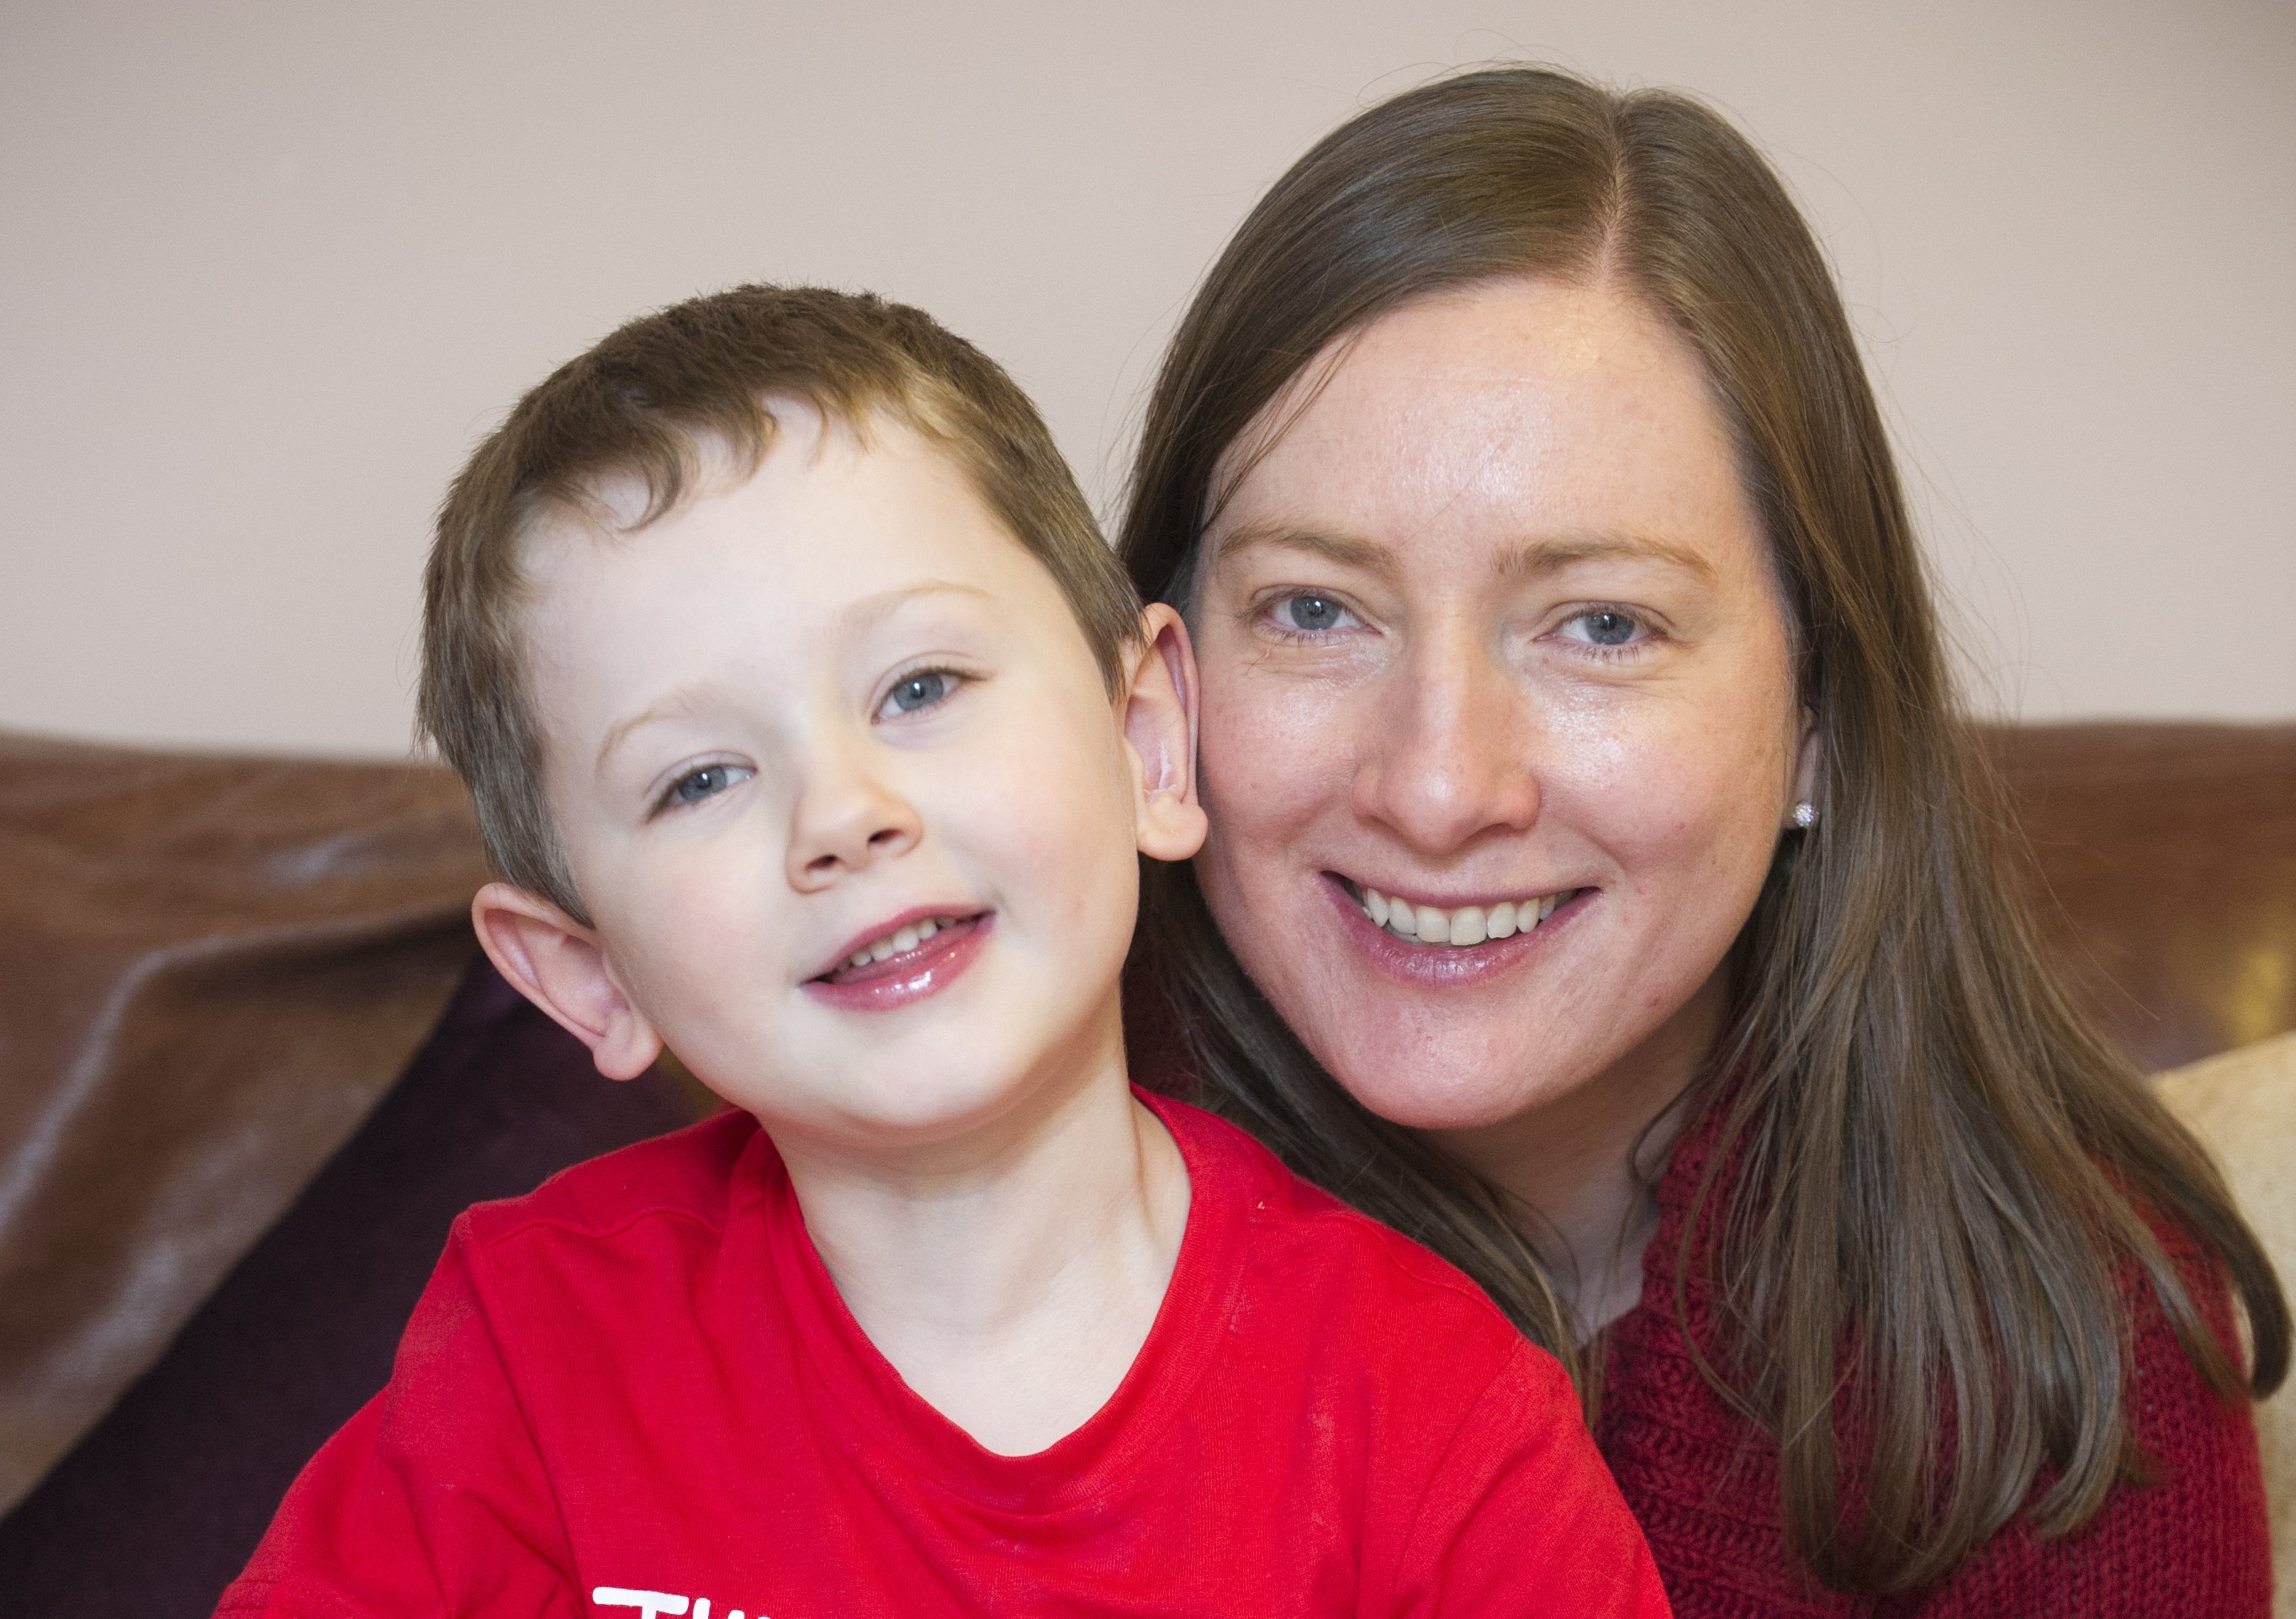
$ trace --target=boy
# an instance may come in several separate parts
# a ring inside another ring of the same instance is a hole
[[[1037,415],[1001,370],[913,309],[824,291],[743,287],[632,323],[541,384],[472,457],[443,507],[428,579],[421,719],[471,785],[502,880],[474,900],[477,931],[503,974],[627,1079],[669,1048],[734,1108],[695,1129],[603,1158],[460,1221],[382,1392],[310,1464],[222,1612],[321,1615],[479,1614],[797,1619],[872,1614],[1663,1614],[1654,1569],[1555,1367],[1440,1262],[1297,1180],[1231,1126],[1128,1088],[1118,1005],[1141,854],[1187,859],[1206,830],[1191,776],[1192,672],[1184,626],[1167,606],[1140,612]]]

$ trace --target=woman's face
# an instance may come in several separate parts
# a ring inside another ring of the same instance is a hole
[[[1246,968],[1326,1069],[1370,1109],[1406,1126],[1473,1133],[1586,1091],[1591,1080],[1635,1067],[1688,1071],[1718,1027],[1724,957],[1756,900],[1794,795],[1802,734],[1789,628],[1726,429],[1691,350],[1642,304],[1601,289],[1525,280],[1488,284],[1391,312],[1306,374],[1230,451],[1231,468],[1277,424],[1278,438],[1237,481],[1205,537],[1190,612],[1201,665],[1202,790],[1212,826],[1198,870],[1211,912]]]

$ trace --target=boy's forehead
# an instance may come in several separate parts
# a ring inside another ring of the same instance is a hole
[[[771,397],[764,453],[753,458],[713,429],[696,431],[683,443],[676,498],[666,505],[637,467],[617,468],[583,479],[573,504],[552,503],[537,514],[521,536],[520,562],[529,579],[601,546],[614,549],[642,545],[663,533],[736,528],[752,544],[804,547],[827,528],[850,528],[864,506],[914,529],[919,518],[987,522],[1020,544],[988,511],[970,475],[945,447],[884,407],[870,407],[856,419],[824,414],[806,400]]]
[[[620,468],[586,480],[576,505],[554,504],[539,514],[521,536],[519,560],[532,597],[545,596],[580,579],[601,573],[656,572],[693,563],[696,552],[713,552],[711,564],[727,588],[738,583],[740,555],[749,552],[799,563],[810,559],[838,560],[865,534],[872,513],[898,515],[905,492],[898,485],[916,482],[923,445],[899,423],[869,423],[864,433],[798,402],[776,403],[772,436],[753,464],[716,432],[698,433],[691,441],[676,501],[661,510],[644,473]],[[966,491],[951,488],[930,503],[935,513],[961,511]]]
[[[704,426],[682,434],[676,445],[681,475],[675,501],[664,505],[646,473],[635,464],[619,465],[579,478],[573,505],[553,501],[529,524],[523,538],[529,550],[575,539],[610,543],[629,542],[672,520],[692,506],[739,491],[778,462],[805,468],[836,448],[857,449],[877,438],[873,426],[859,430],[825,416],[807,400],[768,397],[765,452],[753,459],[717,429]]]
[[[777,431],[756,468],[747,470],[721,441],[698,456],[685,498],[658,519],[636,527],[649,493],[636,475],[594,486],[594,512],[551,512],[532,524],[521,547],[528,591],[521,631],[545,709],[547,689],[607,661],[631,684],[660,670],[738,651],[813,645],[869,616],[870,606],[937,584],[954,584],[1013,614],[1047,611],[1074,620],[1049,572],[988,507],[968,475],[937,445],[898,419],[880,415],[857,429],[812,410],[776,407]]]

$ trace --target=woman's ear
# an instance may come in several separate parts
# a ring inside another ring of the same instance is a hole
[[[1196,672],[1185,624],[1173,607],[1158,602],[1144,611],[1123,704],[1121,723],[1136,762],[1137,848],[1152,858],[1173,862],[1192,857],[1204,842],[1208,822],[1197,797],[1194,767],[1196,745]]]
[[[512,884],[495,881],[482,887],[473,900],[472,912],[475,929],[488,957],[508,982],[590,1048],[599,1072],[612,1080],[631,1080],[652,1065],[661,1052],[662,1041],[643,1013],[628,999],[607,961],[598,934],[548,900]]]

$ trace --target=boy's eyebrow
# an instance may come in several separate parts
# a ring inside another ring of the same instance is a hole
[[[634,732],[644,725],[667,717],[676,711],[693,706],[712,689],[712,682],[701,681],[680,686],[643,710],[617,722],[608,729],[597,752],[594,768],[602,774],[608,757]]]
[[[986,601],[994,599],[990,592],[954,581],[931,579],[889,590],[849,604],[840,615],[840,629],[849,634],[866,632],[916,597],[939,594],[961,595]],[[713,683],[705,680],[680,686],[638,712],[619,720],[605,732],[593,768],[602,773],[609,756],[637,728],[677,711],[693,706],[713,691]]]
[[[956,594],[992,601],[991,593],[969,585],[948,580],[929,579],[882,592],[849,604],[840,614],[841,628],[851,633],[873,628],[899,608],[916,597],[937,594]]]

